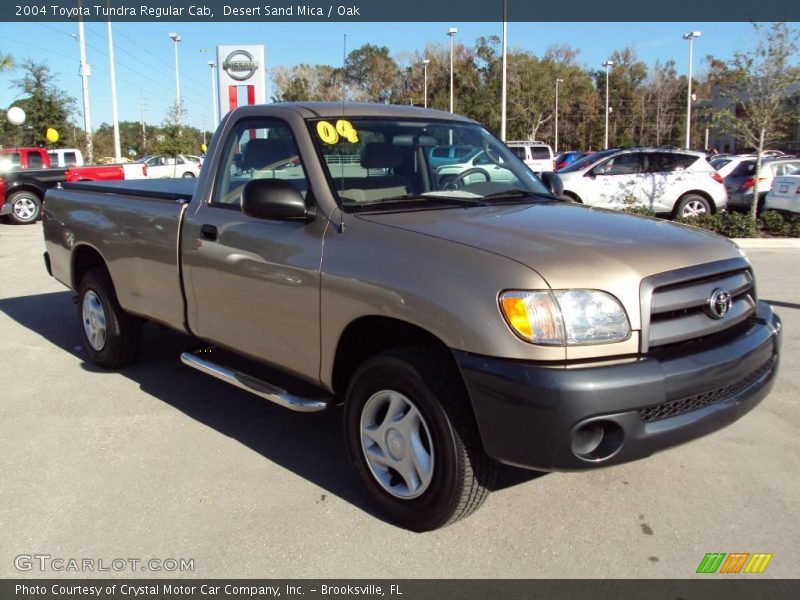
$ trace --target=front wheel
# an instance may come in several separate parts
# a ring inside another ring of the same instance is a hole
[[[135,360],[140,343],[142,323],[140,319],[124,311],[118,302],[111,278],[105,269],[93,269],[85,274],[79,285],[78,303],[78,313],[81,324],[83,345],[91,361],[104,368],[115,369],[131,363]]]
[[[192,172],[188,171],[186,172],[184,172],[182,176],[184,178],[194,178],[195,176]]]
[[[474,512],[488,496],[496,465],[484,452],[463,386],[441,358],[424,348],[408,348],[381,353],[367,360],[354,375],[347,393],[344,414],[345,437],[350,460],[371,498],[388,520],[402,527],[417,531],[426,531],[447,525]]]
[[[34,193],[29,191],[24,190],[11,194],[8,199],[8,202],[11,207],[10,218],[17,224],[28,224],[33,223],[40,217],[42,205],[40,198]]]
[[[676,217],[690,217],[711,214],[711,206],[705,198],[696,194],[687,194],[680,199],[674,211]]]

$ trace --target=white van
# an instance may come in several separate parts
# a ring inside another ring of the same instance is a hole
[[[48,151],[51,167],[58,167],[67,168],[75,166],[84,166],[84,161],[81,150],[68,148],[66,149],[55,149]]]
[[[554,156],[552,148],[546,143],[538,141],[509,141],[505,143],[534,173],[550,172],[554,171]]]

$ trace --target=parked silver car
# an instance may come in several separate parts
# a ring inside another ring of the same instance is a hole
[[[751,158],[741,162],[724,180],[725,186],[728,192],[728,210],[735,210],[746,211],[751,207],[753,200],[753,190],[756,182],[755,178],[756,158]],[[800,173],[800,158],[764,158],[762,162],[758,180],[759,198],[759,211],[763,208],[766,196],[771,187],[775,177]]]

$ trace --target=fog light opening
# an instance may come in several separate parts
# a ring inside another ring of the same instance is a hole
[[[572,436],[571,446],[574,455],[581,459],[596,462],[606,460],[615,454],[621,448],[624,438],[624,431],[616,422],[604,420],[588,422],[575,430]]]

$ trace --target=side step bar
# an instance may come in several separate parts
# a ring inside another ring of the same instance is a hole
[[[310,398],[292,394],[265,381],[231,368],[217,364],[202,358],[191,352],[187,351],[181,354],[182,363],[197,370],[291,410],[301,412],[317,412],[329,408],[329,402],[321,398]]]

